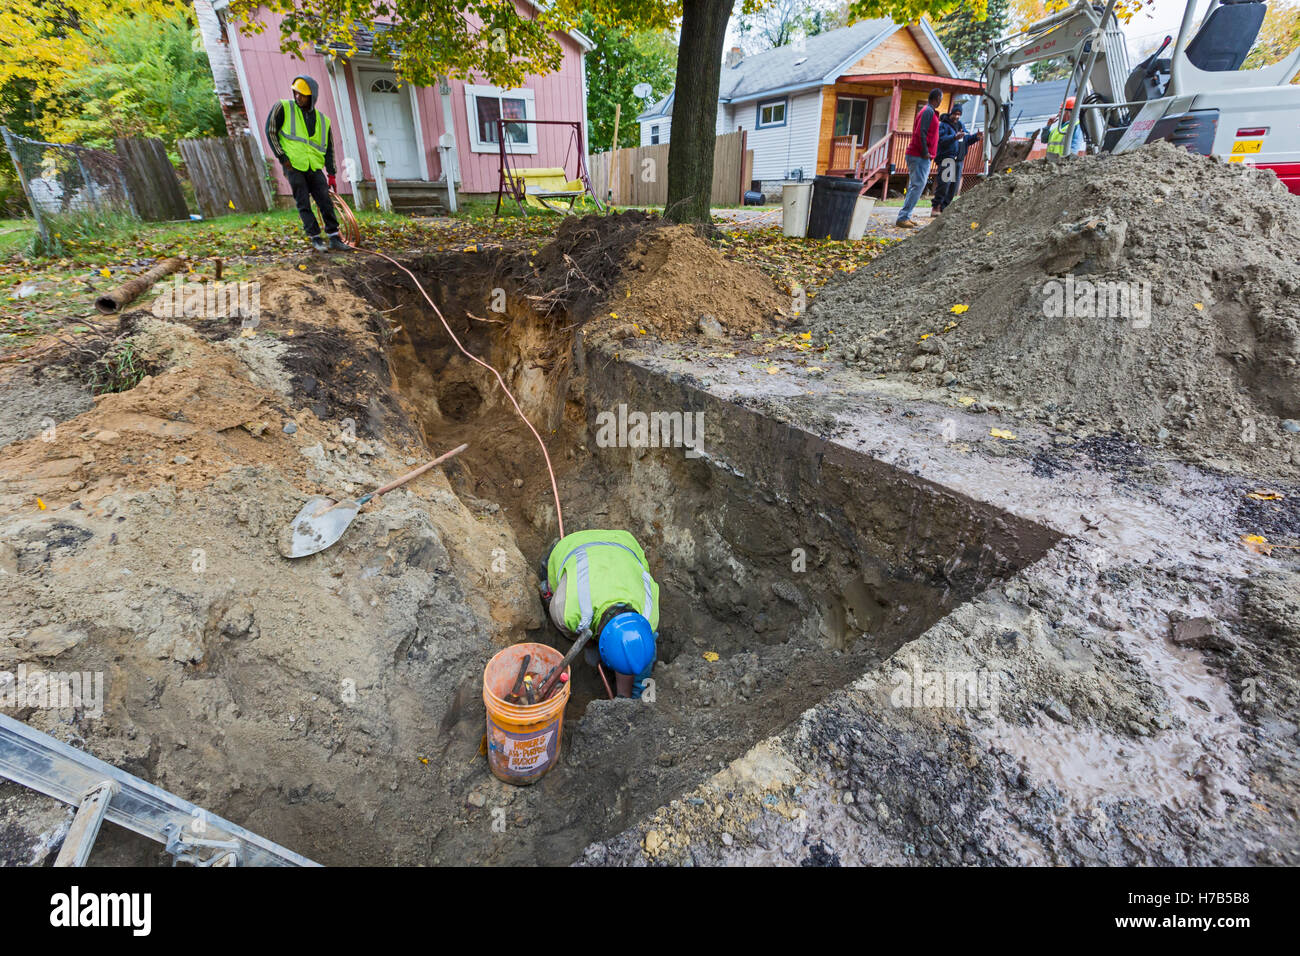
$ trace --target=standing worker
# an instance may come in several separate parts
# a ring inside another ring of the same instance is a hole
[[[1047,140],[1047,153],[1062,157],[1066,154],[1065,141],[1066,135],[1063,127],[1067,120],[1068,114],[1073,111],[1075,104],[1075,97],[1071,96],[1067,98],[1062,109],[1053,123],[1049,124]],[[1076,155],[1083,155],[1086,150],[1081,124],[1076,123],[1073,128],[1069,152]]]
[[[586,660],[599,668],[602,664],[615,672],[618,697],[640,697],[656,658],[659,587],[650,575],[645,554],[630,532],[615,530],[589,530],[564,536],[552,548],[546,560],[543,600],[548,603],[549,617],[562,632],[573,638],[589,630],[593,640],[585,647]]]
[[[341,239],[330,193],[336,184],[333,136],[329,118],[314,108],[319,89],[316,80],[307,76],[297,76],[290,85],[294,97],[276,102],[267,118],[265,132],[272,151],[281,164],[290,187],[307,236],[316,252],[328,250],[347,251],[352,248]],[[328,246],[320,234],[321,230],[310,205],[314,197],[329,239]]]
[[[937,110],[942,100],[943,92],[935,87],[929,93],[926,106],[917,114],[911,139],[905,153],[909,176],[909,182],[903,204],[896,221],[896,228],[915,228],[916,224],[911,218],[911,214],[927,184],[931,165],[937,154],[940,122]]]
[[[955,104],[950,113],[941,115],[941,129],[937,156],[939,168],[933,203],[933,214],[941,214],[959,193],[966,155],[970,146],[982,138],[982,132],[968,134],[961,120],[962,104]]]

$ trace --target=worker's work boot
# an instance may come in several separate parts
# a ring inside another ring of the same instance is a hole
[[[911,218],[902,220],[896,222],[896,228],[913,229],[917,227],[917,225]]]
[[[313,249],[317,252],[326,252],[328,249],[328,245],[322,237],[318,235],[309,238]]]
[[[332,251],[341,251],[345,252],[350,251],[354,248],[343,241],[339,235],[333,233],[329,238],[328,248]]]

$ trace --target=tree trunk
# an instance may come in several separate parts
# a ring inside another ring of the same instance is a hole
[[[668,188],[665,218],[682,223],[709,223],[718,99],[725,35],[734,0],[684,0],[672,117],[668,169]]]

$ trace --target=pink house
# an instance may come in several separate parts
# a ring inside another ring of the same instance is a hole
[[[484,79],[451,80],[436,87],[415,87],[400,82],[388,63],[371,55],[372,32],[358,33],[354,56],[341,49],[317,48],[300,60],[279,50],[280,16],[262,9],[259,19],[267,25],[261,34],[238,32],[226,18],[228,0],[193,0],[230,133],[250,130],[265,156],[270,156],[264,133],[265,117],[276,100],[288,97],[291,78],[302,73],[316,77],[321,89],[318,105],[333,121],[340,192],[355,192],[358,203],[368,206],[375,202],[375,176],[380,160],[395,208],[425,212],[447,203],[446,177],[449,169],[458,194],[490,194],[498,190],[499,160],[497,118],[581,121],[583,152],[587,149],[585,54],[595,46],[578,31],[556,36],[564,49],[560,70],[544,76],[532,76],[518,89],[503,90]],[[573,167],[575,143],[570,127],[521,124],[507,128],[507,147],[520,167]],[[272,163],[277,191],[284,196],[291,192],[277,165]],[[529,8],[524,0],[514,0],[522,12]]]

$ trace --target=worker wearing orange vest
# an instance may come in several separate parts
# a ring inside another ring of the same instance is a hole
[[[281,164],[292,191],[305,231],[314,249],[321,252],[328,250],[346,251],[352,248],[340,238],[338,221],[334,214],[331,190],[336,186],[333,141],[330,118],[314,108],[319,89],[317,82],[309,76],[297,76],[290,85],[294,98],[279,101],[273,106],[266,123],[266,137],[273,153]],[[321,237],[321,229],[311,207],[312,198],[316,201],[329,240],[328,245]]]

